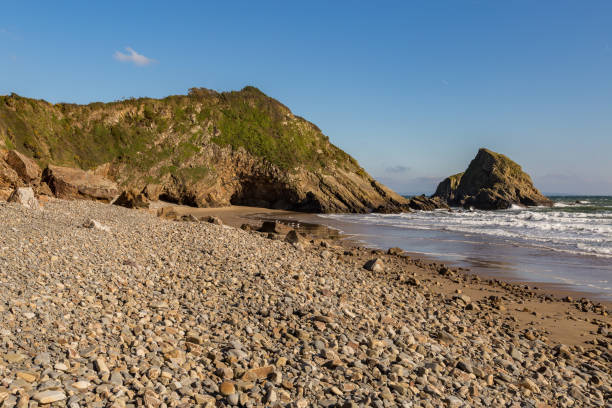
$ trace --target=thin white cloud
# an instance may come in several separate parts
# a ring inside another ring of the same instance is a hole
[[[397,165],[395,166],[387,167],[385,170],[385,172],[390,173],[405,173],[411,170],[409,169],[411,168],[401,165]]]
[[[140,66],[144,66],[149,65],[157,61],[147,57],[141,54],[140,54],[130,47],[124,47],[128,54],[117,51],[113,54],[115,59],[121,62],[130,62],[136,65]]]

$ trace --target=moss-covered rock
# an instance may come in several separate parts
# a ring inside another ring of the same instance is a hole
[[[519,165],[504,155],[486,149],[482,147],[465,172],[450,177],[442,181],[439,185],[434,196],[447,200],[449,204],[488,210],[509,208],[514,204],[526,206],[549,205],[553,203],[535,188],[529,175],[523,171]]]

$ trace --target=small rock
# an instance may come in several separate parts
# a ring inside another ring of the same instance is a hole
[[[95,229],[103,231],[110,232],[110,228],[93,219],[89,219],[83,223],[83,227],[88,228]]]
[[[71,384],[71,387],[81,392],[87,391],[91,385],[92,384],[88,381],[82,380]]]
[[[59,390],[49,390],[47,391],[39,392],[34,394],[33,399],[42,404],[50,404],[54,402],[65,400],[66,396],[64,392]]]
[[[232,382],[227,381],[222,383],[219,387],[219,391],[222,395],[227,396],[228,396],[235,393],[236,391],[235,384]]]
[[[379,273],[384,271],[384,264],[381,258],[374,258],[376,259],[369,260],[364,266],[364,268],[370,271],[374,272]]]

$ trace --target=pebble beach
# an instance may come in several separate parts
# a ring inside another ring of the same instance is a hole
[[[98,202],[49,200],[42,210],[32,210],[13,203],[0,203],[0,407],[222,407],[226,406],[349,407],[570,407],[612,406],[612,327],[607,305],[582,299],[556,297],[530,287],[486,280],[441,264],[409,257],[399,251],[374,250],[301,237],[291,244],[280,236],[209,223],[166,220],[146,211],[131,210]]]

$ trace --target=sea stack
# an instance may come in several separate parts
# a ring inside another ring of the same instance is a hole
[[[481,147],[465,172],[448,177],[439,184],[434,196],[447,201],[449,205],[454,206],[472,207],[477,209],[488,210],[505,209],[510,208],[513,204],[525,206],[549,206],[553,203],[536,188],[535,188],[529,175],[523,171],[519,165],[504,155]]]

